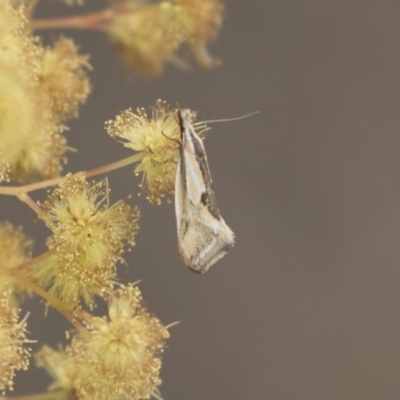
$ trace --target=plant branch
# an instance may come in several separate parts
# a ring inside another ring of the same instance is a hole
[[[16,267],[20,272],[27,270],[36,264],[45,260],[55,253],[56,251],[55,249],[51,249],[41,254],[41,255],[27,261],[21,264],[17,267]]]
[[[112,9],[106,9],[101,11],[89,14],[62,18],[43,19],[39,19],[33,20],[29,22],[29,26],[33,29],[57,29],[61,28],[84,29],[88,29],[99,30],[104,31],[108,29],[110,20],[115,16],[115,11]]]
[[[26,193],[22,193],[17,195],[18,199],[25,203],[34,211],[35,211],[39,217],[42,212],[42,210],[36,202]]]
[[[93,169],[85,172],[85,177],[90,177],[106,173],[132,164],[138,161],[137,153],[133,155],[123,159],[116,162],[111,163],[104,166]]]
[[[25,13],[28,18],[32,15],[37,5],[39,0],[30,0],[28,4],[26,5],[25,9]]]
[[[66,399],[66,394],[65,390],[57,390],[59,391],[55,391],[30,395],[26,395],[14,397],[10,397],[8,396],[4,397],[0,397],[0,400],[59,400]]]
[[[37,190],[49,187],[54,186],[64,181],[68,177],[65,176],[56,178],[35,183],[22,186],[0,186],[0,195],[12,195],[17,196]],[[85,172],[85,177],[90,177],[98,175],[112,171],[129,165],[134,163],[138,161],[137,153],[126,158],[110,164],[90,170]]]
[[[70,323],[78,329],[83,329],[83,327],[73,314],[69,306],[52,294],[46,291],[31,280],[21,271],[16,268],[8,268],[0,266],[0,271],[14,278],[21,283],[27,288],[31,290],[41,297],[47,301],[47,303],[55,308],[70,321]]]

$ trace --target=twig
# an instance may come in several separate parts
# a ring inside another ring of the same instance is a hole
[[[42,210],[36,202],[26,193],[22,193],[17,195],[18,199],[27,204],[31,209],[35,211],[39,217],[42,212]]]
[[[0,266],[0,271],[3,273],[13,277],[19,282],[23,283],[25,286],[47,301],[49,305],[53,306],[55,308],[70,321],[70,323],[78,329],[83,329],[83,327],[79,321],[75,317],[68,306],[63,302],[55,296],[48,292],[43,289],[24,275],[22,272],[15,268],[8,268]]]
[[[21,272],[29,269],[36,264],[37,264],[48,258],[53,255],[56,251],[55,249],[51,249],[46,252],[42,253],[41,255],[27,261],[21,264],[17,267],[16,268]]]
[[[28,18],[33,14],[34,10],[35,9],[37,5],[39,0],[30,0],[30,2],[26,5],[25,9],[25,13]]]
[[[0,397],[0,400],[61,400],[66,398],[66,394],[65,390],[59,390],[57,391],[48,392],[44,393],[40,393],[32,395],[26,395],[14,397]]]
[[[109,28],[109,22],[115,15],[115,11],[112,9],[107,9],[102,11],[84,15],[80,15],[71,17],[33,20],[29,22],[29,26],[33,29],[52,29],[56,28],[89,29],[104,31]]]
[[[56,178],[35,183],[22,186],[0,186],[0,194],[7,195],[12,195],[16,196],[52,186],[56,185],[64,181],[68,177],[65,176]],[[85,172],[85,177],[90,177],[98,175],[112,171],[129,165],[134,163],[138,161],[137,153],[119,161],[100,167]]]

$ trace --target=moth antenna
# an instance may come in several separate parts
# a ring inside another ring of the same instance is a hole
[[[204,124],[208,123],[221,122],[235,121],[239,120],[252,116],[252,115],[260,113],[260,111],[256,111],[239,117],[226,119],[222,119],[203,121],[197,122],[191,125],[195,126]]]

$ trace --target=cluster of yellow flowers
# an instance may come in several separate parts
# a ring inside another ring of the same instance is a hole
[[[143,182],[140,186],[146,194],[149,201],[154,204],[160,204],[163,197],[174,192],[174,188],[177,160],[179,156],[180,130],[178,119],[178,108],[170,109],[164,101],[158,100],[152,110],[150,119],[144,108],[138,108],[136,114],[130,109],[124,111],[114,119],[106,122],[106,130],[113,139],[123,139],[125,146],[137,152],[131,160],[139,163],[135,169],[135,174],[143,173]],[[209,128],[203,124],[195,126],[196,131],[202,138]],[[191,112],[192,121],[196,119],[196,114]]]
[[[94,317],[86,312],[81,311],[79,317],[85,325],[85,329],[73,333],[71,344],[64,350],[55,350],[45,345],[36,357],[37,365],[45,368],[55,377],[55,381],[50,388],[51,391],[61,391],[69,395],[73,394],[80,399],[96,399],[100,400],[119,399],[129,399],[134,400],[150,398],[151,395],[158,396],[156,386],[160,384],[159,373],[161,362],[159,356],[169,335],[168,330],[160,323],[158,319],[148,313],[143,305],[142,297],[138,288],[133,286],[123,286],[106,294],[109,310],[109,318]]]
[[[91,185],[87,182],[82,173],[69,177],[50,195],[44,204],[42,218],[53,233],[48,242],[48,247],[54,251],[48,258],[36,264],[33,270],[34,277],[41,287],[47,288],[68,304],[75,305],[81,297],[88,305],[93,306],[93,296],[111,288],[115,279],[115,265],[121,258],[124,241],[133,247],[135,243],[134,238],[138,228],[139,210],[122,201],[110,206],[108,204],[108,190],[104,181]]]
[[[21,228],[17,228],[9,222],[7,221],[0,224],[0,266],[11,270],[29,259],[32,249],[32,241],[26,237]],[[7,284],[8,292],[14,294],[14,297],[10,298],[12,301],[17,295],[20,296],[24,291],[24,286],[15,278],[9,275],[0,273],[0,290],[4,290],[3,285]]]
[[[23,369],[27,369],[29,363],[30,349],[24,346],[26,340],[26,318],[19,321],[20,310],[18,307],[19,300],[24,292],[25,288],[22,283],[9,274],[0,273],[0,341],[2,348],[0,355],[0,391],[13,388],[13,379],[17,370]],[[21,229],[16,228],[9,222],[0,223],[0,266],[4,269],[11,271],[16,267],[28,259],[30,254],[32,243],[24,234]]]
[[[8,287],[7,283],[2,282],[0,293],[0,341],[1,345],[0,360],[0,390],[3,391],[7,389],[13,390],[13,379],[17,370],[27,370],[29,363],[30,350],[23,344],[27,342],[26,335],[26,317],[20,321],[18,316],[20,311],[13,303],[12,298],[12,290]]]
[[[46,346],[37,354],[37,366],[45,367],[56,380],[48,389],[60,393],[62,398],[69,398],[73,395],[80,399],[143,399],[158,395],[157,387],[161,382],[159,375],[161,364],[160,356],[169,333],[159,320],[147,312],[139,289],[135,286],[120,286],[113,290],[115,263],[121,255],[124,240],[132,245],[137,227],[138,210],[122,202],[109,207],[102,202],[107,202],[104,181],[91,186],[79,175],[69,178],[53,192],[44,207],[46,224],[53,230],[53,235],[49,240],[49,246],[56,250],[24,274],[25,279],[33,273],[33,281],[44,287],[51,285],[50,292],[63,301],[64,306],[75,306],[73,314],[79,328],[70,332],[71,342],[65,351],[55,351]],[[0,280],[0,338],[2,345],[0,360],[0,390],[11,389],[16,370],[27,369],[30,351],[24,344],[28,341],[26,337],[26,318],[19,322],[16,296],[23,287],[17,279],[20,275],[7,274],[26,259],[31,243],[20,230],[15,228],[9,223],[3,223],[0,227]],[[92,306],[94,293],[108,301],[109,319],[96,317],[76,306],[81,298]]]
[[[215,38],[222,23],[223,5],[217,0],[163,0],[144,7],[138,8],[138,2],[132,1],[120,1],[120,14],[113,19],[110,31],[111,37],[121,52],[126,63],[144,75],[153,75],[162,72],[165,61],[174,62],[178,65],[183,65],[184,61],[177,56],[177,52],[183,45],[186,50],[199,65],[205,68],[211,68],[219,63],[208,55],[206,48],[206,43]],[[131,7],[132,12],[128,12]]]
[[[17,370],[28,368],[30,351],[27,345],[27,317],[20,318],[20,306],[25,298],[35,292],[66,316],[76,329],[68,332],[69,345],[55,350],[45,345],[36,356],[37,365],[49,371],[55,380],[48,390],[57,398],[136,400],[154,397],[159,399],[161,356],[169,332],[158,319],[147,312],[139,289],[134,285],[117,285],[117,264],[124,263],[123,254],[133,246],[138,229],[139,209],[122,200],[110,205],[108,181],[90,182],[85,178],[104,171],[107,166],[99,168],[97,173],[59,176],[66,157],[67,143],[63,134],[68,120],[78,116],[79,108],[86,100],[90,92],[88,56],[80,54],[73,41],[64,37],[55,40],[52,46],[44,47],[41,40],[31,32],[37,28],[60,27],[58,20],[33,20],[32,15],[38,0],[0,0],[0,182],[16,181],[43,188],[56,183],[44,181],[53,178],[59,183],[42,204],[35,203],[24,190],[16,194],[33,209],[51,232],[47,242],[47,251],[37,257],[32,256],[33,243],[20,229],[9,222],[0,222],[0,340],[2,347],[0,358],[0,392],[13,389],[13,379]],[[89,27],[106,32],[121,52],[127,64],[146,76],[161,72],[167,60],[181,66],[185,63],[177,53],[183,47],[202,66],[208,68],[216,64],[206,51],[206,42],[215,38],[221,25],[223,7],[219,0],[163,0],[159,1],[113,0],[106,11],[72,19],[80,28]],[[159,204],[164,196],[173,193],[177,162],[179,155],[180,129],[177,116],[178,108],[172,109],[159,99],[149,116],[143,107],[134,112],[130,108],[105,124],[108,134],[136,152],[128,161],[122,159],[119,166],[137,163],[135,174],[143,173],[142,188],[151,203]],[[97,317],[81,308],[95,309],[97,295],[108,303],[108,317]],[[203,124],[195,128],[201,137],[208,128]],[[67,5],[80,4],[81,0],[63,0]]]
[[[85,71],[88,65],[87,58],[79,55],[73,42],[67,39],[61,38],[52,47],[44,48],[39,44],[39,40],[31,35],[27,28],[27,22],[22,8],[15,9],[9,1],[1,1],[0,6],[0,112],[1,116],[0,167],[0,181],[13,179],[22,182],[43,178],[49,178],[59,175],[66,147],[66,141],[62,135],[66,119],[76,116],[78,105],[84,102],[89,92],[89,84]]]

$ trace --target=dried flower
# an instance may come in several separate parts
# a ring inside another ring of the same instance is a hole
[[[3,287],[0,293],[0,341],[1,345],[0,358],[0,391],[13,390],[13,381],[16,371],[21,370],[27,370],[29,363],[30,349],[24,347],[24,343],[28,342],[26,338],[26,318],[20,321],[18,319],[19,310],[12,306],[10,302],[11,290]]]
[[[0,223],[0,266],[3,268],[13,268],[18,266],[30,258],[30,253],[32,249],[32,241],[27,238],[20,228],[16,227],[8,221]],[[4,283],[6,283],[10,293],[14,296],[26,288],[16,279],[4,273],[0,273],[0,291],[4,291]]]
[[[52,256],[35,266],[34,276],[40,285],[47,288],[61,299],[71,304],[76,303],[81,296],[88,305],[93,305],[93,295],[98,294],[106,288],[110,288],[115,278],[116,263],[121,260],[125,242],[132,247],[135,243],[135,235],[138,229],[139,210],[121,201],[109,207],[107,181],[91,185],[86,181],[83,174],[78,174],[70,177],[56,188],[44,204],[42,217],[48,227],[52,230],[53,234],[48,241],[49,248],[56,251]]]
[[[85,313],[83,319],[87,329],[78,331],[73,338],[71,344],[67,349],[67,353],[71,356],[68,369],[75,390],[79,399],[94,399],[98,400],[121,399],[137,400],[150,398],[151,394],[157,392],[156,387],[160,384],[159,373],[161,365],[160,354],[169,335],[167,330],[158,319],[148,313],[143,305],[141,293],[138,288],[131,286],[126,287],[122,286],[117,290],[106,295],[109,305],[109,319],[94,317]]]
[[[60,38],[52,48],[46,48],[42,58],[42,68],[39,76],[43,87],[46,88],[52,101],[52,106],[54,114],[61,120],[78,116],[78,106],[85,102],[90,91],[90,87],[88,78],[84,69],[89,69],[88,56],[83,56],[78,54],[76,46],[72,40],[65,38]]]

